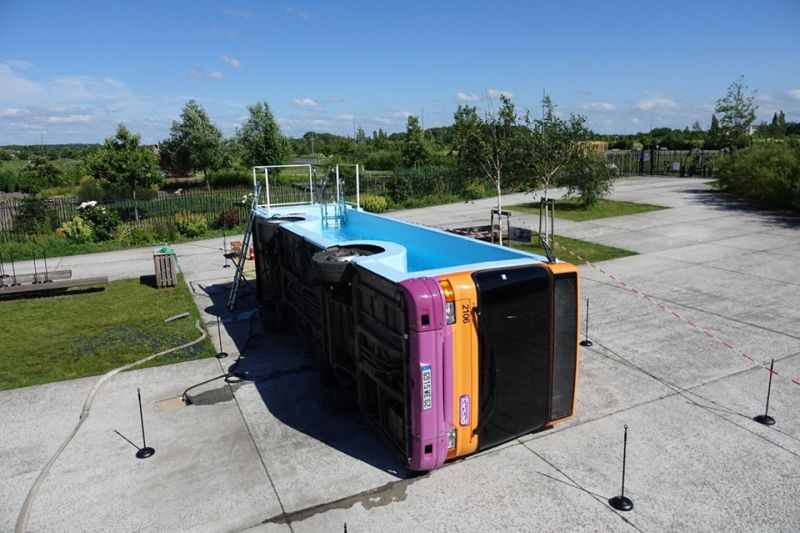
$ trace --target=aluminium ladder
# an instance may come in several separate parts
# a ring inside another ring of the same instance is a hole
[[[237,259],[233,283],[229,295],[227,306],[230,311],[234,311],[239,287],[244,276],[243,272],[246,260],[248,256],[253,229],[255,216],[262,185],[259,182],[256,186],[243,239],[241,250]]]

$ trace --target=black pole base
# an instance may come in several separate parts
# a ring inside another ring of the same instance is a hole
[[[222,359],[227,358],[229,354],[226,352],[218,352],[215,357],[218,359]]]
[[[579,344],[584,347],[589,347],[593,346],[593,342],[587,339],[586,340],[580,341],[580,343]]]
[[[150,457],[154,455],[155,454],[155,450],[151,447],[143,447],[145,448],[140,448],[136,453],[136,457],[140,459],[145,459]]]
[[[775,425],[776,422],[774,418],[771,416],[765,414],[763,415],[759,415],[754,417],[753,420],[763,425],[770,426]]]
[[[629,511],[633,509],[634,505],[632,501],[628,498],[624,496],[615,496],[608,500],[609,505],[613,508],[619,511]]]

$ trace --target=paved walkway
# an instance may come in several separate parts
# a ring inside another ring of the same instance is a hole
[[[419,477],[410,477],[356,416],[334,412],[328,407],[310,361],[291,338],[267,335],[255,343],[247,316],[223,311],[232,269],[222,269],[221,239],[176,245],[184,274],[207,321],[224,318],[223,348],[233,355],[244,352],[241,367],[253,380],[227,386],[220,380],[194,390],[195,404],[184,408],[176,399],[187,386],[219,374],[231,361],[210,359],[129,372],[115,378],[100,392],[94,411],[46,481],[33,509],[30,531],[238,531],[342,531],[417,531],[796,531],[800,507],[800,422],[797,418],[800,384],[800,220],[735,204],[710,191],[701,179],[656,178],[621,179],[611,197],[664,205],[672,209],[580,223],[556,220],[557,233],[638,251],[638,255],[582,268],[582,293],[591,299],[590,348],[582,350],[576,419],[549,431],[526,437]],[[0,392],[0,469],[0,530],[11,530],[28,487],[74,423],[93,378]],[[58,268],[73,268],[75,276],[108,275],[111,279],[152,274],[151,250],[147,249],[64,258]],[[444,227],[488,223],[491,199],[391,214],[398,217]],[[636,509],[623,515],[612,510],[605,501],[618,493],[623,424],[630,426],[627,491]],[[157,455],[143,462],[134,458],[135,449],[113,430],[138,441],[135,387],[142,386],[149,440]],[[763,409],[768,374],[762,365],[774,356],[776,368],[769,413],[779,422],[769,429],[750,420]],[[514,221],[534,226],[536,218],[515,214]],[[532,199],[523,195],[505,200],[507,205]],[[252,297],[243,297],[242,310],[256,305]]]

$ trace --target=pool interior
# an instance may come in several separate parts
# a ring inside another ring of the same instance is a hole
[[[296,231],[323,247],[350,241],[382,241],[402,246],[406,253],[406,272],[413,273],[471,265],[479,263],[525,260],[545,261],[545,258],[524,252],[489,244],[436,229],[417,225],[353,209],[347,209],[346,223],[331,226],[323,224],[320,206],[304,206],[303,210],[298,208],[287,210],[283,213],[272,211],[270,215],[283,214],[295,215],[302,210],[306,219],[285,225],[287,230]]]

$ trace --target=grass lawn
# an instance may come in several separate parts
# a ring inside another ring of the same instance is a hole
[[[195,339],[200,335],[193,325],[199,314],[188,289],[181,279],[175,288],[156,289],[135,279],[112,282],[100,290],[75,290],[56,296],[9,300],[0,300],[0,337],[2,344],[0,355],[0,390],[96,375],[149,355]],[[206,340],[192,347],[157,358],[144,366],[154,366],[215,355],[210,340]],[[191,317],[164,323],[164,319],[187,310]]]
[[[555,217],[575,221],[584,221],[602,218],[636,214],[662,209],[666,209],[666,207],[649,204],[609,200],[601,200],[593,207],[588,209],[582,206],[577,199],[555,200]],[[506,208],[513,211],[518,211],[539,215],[539,203],[527,203],[508,206]]]
[[[584,262],[596,262],[634,255],[637,254],[635,252],[562,236],[556,235],[554,237],[556,244],[553,250],[558,259],[575,264],[579,264],[582,262],[557,245],[560,244],[575,253],[584,259]],[[544,250],[540,247],[537,239],[535,243],[526,243],[512,242],[512,247],[536,254],[545,255]]]

